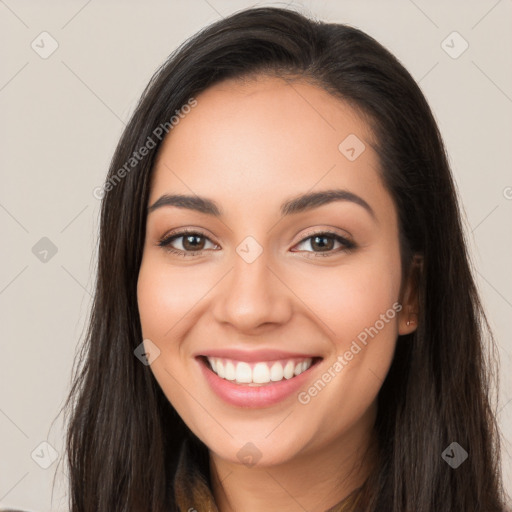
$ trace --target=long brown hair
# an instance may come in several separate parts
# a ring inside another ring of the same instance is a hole
[[[136,285],[143,249],[150,176],[161,139],[154,133],[191,99],[220,80],[262,74],[305,79],[348,103],[367,120],[375,136],[382,176],[398,210],[403,271],[407,271],[415,253],[424,256],[418,284],[420,306],[417,331],[398,338],[394,359],[378,397],[378,414],[375,427],[379,444],[378,465],[358,494],[358,510],[391,512],[502,511],[505,499],[500,473],[500,438],[491,394],[497,384],[495,345],[476,290],[467,252],[457,198],[443,142],[426,99],[410,74],[391,53],[366,33],[346,25],[311,20],[296,11],[278,8],[252,8],[235,13],[202,30],[172,53],[147,86],[113,156],[102,199],[98,264],[93,306],[84,342],[78,355],[75,379],[66,404],[70,418],[67,436],[71,512],[154,511],[174,510],[173,482],[179,448],[191,433],[164,395],[150,370],[133,355],[142,338],[137,302]],[[456,470],[442,459],[442,452],[455,441],[470,455]],[[147,156],[126,167],[136,150],[148,144],[148,137],[155,143]]]

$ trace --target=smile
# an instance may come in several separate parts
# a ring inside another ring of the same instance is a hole
[[[222,358],[210,357],[206,357],[207,360],[213,372],[217,374],[220,378],[240,384],[259,385],[282,381],[284,379],[288,380],[304,372],[312,366],[313,358],[292,359],[266,362],[266,361],[248,363],[248,362]]]
[[[290,397],[307,386],[308,381],[315,375],[313,371],[324,358],[316,357],[281,354],[278,359],[272,359],[276,354],[269,355],[265,358],[260,354],[253,353],[243,361],[234,357],[240,357],[240,354],[232,352],[228,358],[225,350],[223,355],[199,355],[195,358],[210,390],[229,405],[241,408],[263,408],[272,406]]]

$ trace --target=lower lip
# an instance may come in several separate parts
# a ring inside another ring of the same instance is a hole
[[[284,379],[280,381],[258,386],[252,386],[234,383],[225,379],[221,378],[208,367],[206,362],[200,358],[198,358],[199,365],[207,381],[214,392],[222,399],[226,402],[237,407],[248,408],[261,408],[271,406],[285,399],[300,389],[311,375],[311,370],[318,365],[314,363],[310,368],[301,374],[290,379]]]

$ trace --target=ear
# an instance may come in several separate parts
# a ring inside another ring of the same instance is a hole
[[[409,268],[403,284],[400,296],[400,304],[402,304],[402,309],[398,316],[398,331],[399,335],[409,334],[415,331],[418,325],[419,311],[419,285],[421,274],[423,271],[423,257],[419,254],[415,254]]]

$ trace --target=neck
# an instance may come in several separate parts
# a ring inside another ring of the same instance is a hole
[[[210,452],[210,469],[212,490],[219,512],[258,512],[262,510],[270,512],[297,512],[307,510],[311,512],[324,512],[338,503],[363,484],[372,468],[376,457],[376,441],[373,428],[375,418],[376,408],[372,406],[358,423],[342,435],[319,446],[315,446],[278,465],[263,467],[249,467],[227,461]]]

